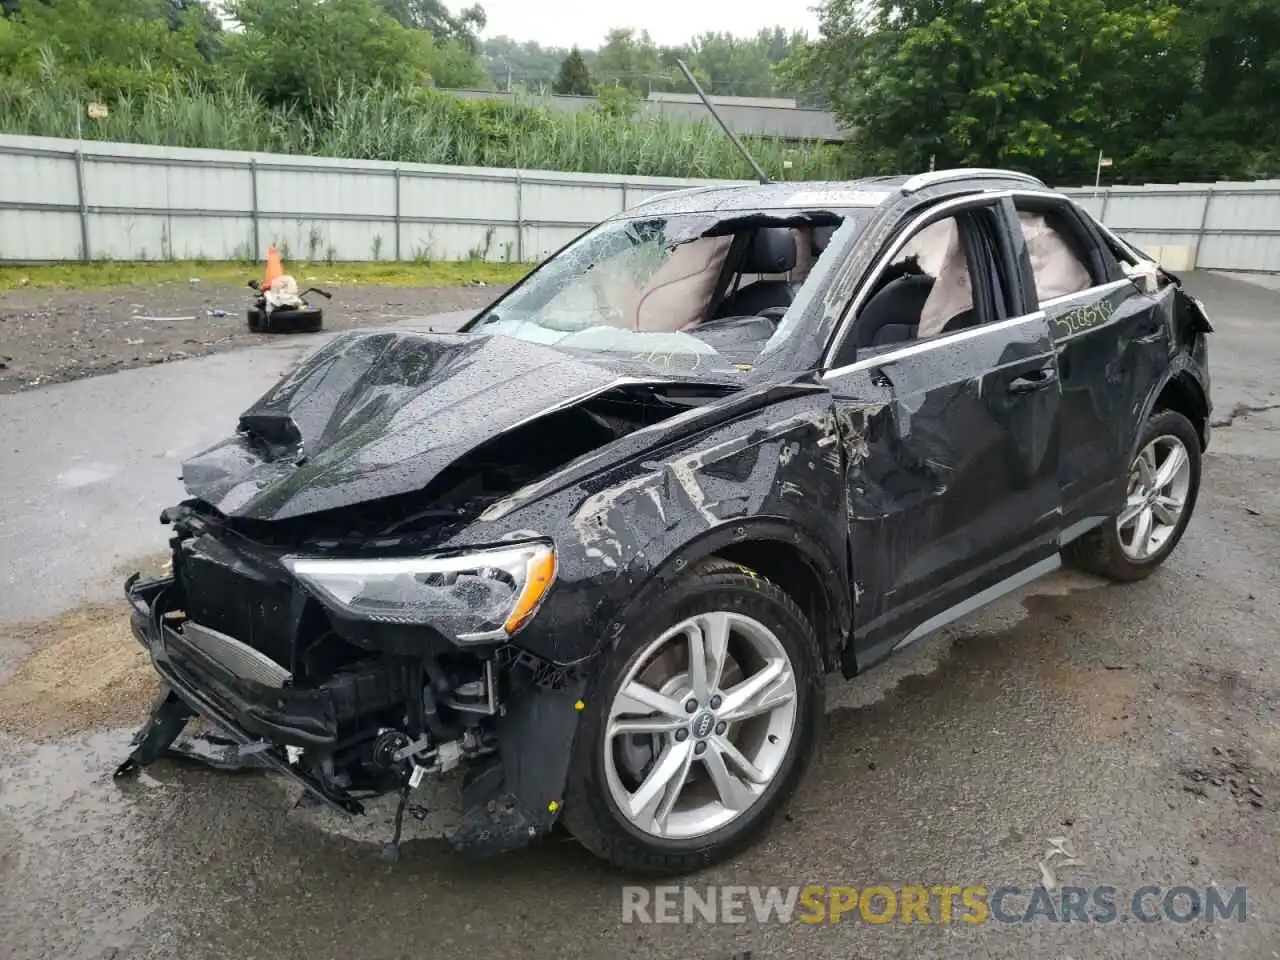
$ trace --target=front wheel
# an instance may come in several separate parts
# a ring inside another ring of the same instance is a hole
[[[1137,451],[1129,471],[1125,504],[1106,524],[1065,548],[1064,557],[1073,566],[1117,581],[1136,581],[1146,578],[1169,557],[1182,537],[1194,511],[1201,479],[1201,448],[1198,434],[1185,416],[1173,411],[1159,411],[1148,420],[1139,436]]]
[[[771,582],[732,564],[710,560],[660,597],[626,632],[603,673],[575,745],[564,811],[564,825],[589,851],[627,870],[676,875],[719,862],[749,846],[793,793],[814,749],[822,716],[821,661],[813,628],[791,598]]]

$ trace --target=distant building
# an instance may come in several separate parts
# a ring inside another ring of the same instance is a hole
[[[782,98],[713,96],[709,97],[731,130],[738,135],[765,136],[784,140],[842,142],[844,138],[833,116],[825,111],[799,107],[794,99]],[[712,122],[706,108],[695,94],[655,92],[640,102],[641,112],[687,122]],[[581,110],[595,103],[595,97],[526,95],[494,91],[464,90],[441,90],[464,99],[494,99],[512,101],[522,99],[533,104],[559,110]]]
[[[763,97],[751,97],[711,95],[711,100],[715,105],[751,107],[760,107],[795,110],[799,108],[796,100],[791,98]],[[647,99],[652,101],[695,104],[701,106],[701,101],[697,94],[673,92],[650,92]]]

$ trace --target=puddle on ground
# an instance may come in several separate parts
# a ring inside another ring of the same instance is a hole
[[[0,734],[0,901],[15,911],[5,945],[15,954],[84,958],[111,956],[128,949],[159,905],[144,889],[150,873],[144,852],[152,840],[148,812],[129,794],[111,787],[110,773],[129,740],[128,732],[105,731],[52,743],[24,743]]]
[[[1107,586],[1106,580],[1063,568],[1001,599],[965,618],[905,648],[867,673],[850,682],[835,675],[827,679],[827,703],[830,710],[858,709],[876,703],[909,677],[928,677],[951,655],[951,647],[955,641],[977,634],[1002,634],[1015,628],[1028,617],[1026,602],[1031,597],[1062,597]]]
[[[54,480],[55,485],[64,489],[77,489],[98,484],[111,479],[119,474],[120,467],[101,463],[92,462],[90,463],[74,463],[58,474]]]

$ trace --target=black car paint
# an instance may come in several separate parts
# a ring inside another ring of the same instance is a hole
[[[885,359],[874,358],[826,378],[850,435],[862,437],[859,455],[847,463],[851,550],[860,598],[856,616],[858,661],[877,660],[892,642],[923,621],[1056,552],[1060,522],[1057,445],[1059,396],[1052,380],[1040,388],[1016,393],[1015,382],[1053,362],[1053,344],[1043,318],[1030,317],[936,341]]]
[[[305,519],[417,491],[492,435],[609,388],[622,375],[717,389],[717,398],[593,449],[487,506],[478,516],[422,533],[312,540],[309,553],[359,555],[472,548],[539,536],[556,542],[558,579],[538,614],[505,647],[508,662],[521,661],[540,682],[519,686],[498,770],[474,786],[458,847],[505,850],[545,831],[554,821],[582,702],[592,696],[597,663],[647,599],[700,558],[713,554],[749,560],[768,552],[768,574],[786,580],[815,622],[828,666],[852,675],[884,657],[911,628],[1056,550],[1070,518],[1114,509],[1136,426],[1174,377],[1208,405],[1203,342],[1173,286],[1149,295],[1127,282],[990,330],[982,328],[822,378],[822,362],[885,244],[933,202],[984,189],[1017,189],[1020,183],[944,184],[901,195],[892,183],[866,185],[888,196],[857,223],[841,227],[781,325],[785,331],[747,372],[688,370],[656,377],[643,356],[604,362],[492,337],[373,332],[346,335],[309,360],[244,415],[242,434],[187,464],[188,491],[229,516],[260,522]],[[782,185],[769,185],[767,198],[730,190],[654,200],[642,208],[644,217],[680,210],[767,208]],[[410,650],[414,636],[402,630],[394,640],[368,624],[332,619],[334,630],[362,647]],[[1013,381],[1051,364],[1063,386],[1010,394]],[[497,795],[502,816],[477,812]],[[422,630],[424,649],[448,640]],[[295,608],[308,602],[300,586],[292,584]]]
[[[620,373],[605,363],[575,358],[560,350],[506,337],[398,332],[352,332],[339,336],[306,359],[241,417],[239,434],[184,463],[183,480],[188,492],[228,516],[262,520],[281,520],[420,491],[449,466],[495,436],[563,406],[582,401],[618,383]],[[501,391],[502,403],[493,402],[494,391]]]

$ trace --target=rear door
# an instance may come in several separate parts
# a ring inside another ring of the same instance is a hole
[[[1058,475],[1060,393],[1054,344],[1045,315],[1029,308],[1017,257],[1014,210],[1007,194],[945,201],[915,220],[889,244],[853,309],[824,376],[836,405],[846,456],[855,610],[854,655],[861,670],[889,652],[1057,566],[1061,515]],[[903,297],[902,313],[883,329],[895,331],[887,344],[858,324],[884,313],[874,298],[898,255],[914,235],[950,216],[968,228],[960,233],[987,239],[967,245],[975,315],[937,333],[922,328]],[[847,343],[877,343],[851,351]]]
[[[1126,275],[1094,226],[1066,200],[1051,194],[1028,194],[1014,196],[1026,252],[1023,269],[1029,271],[1040,308],[1044,311],[1057,355],[1062,387],[1060,450],[1058,454],[1064,516],[1064,541],[1075,539],[1110,516],[1123,503],[1137,429],[1169,366],[1174,322],[1174,288],[1146,293]]]

